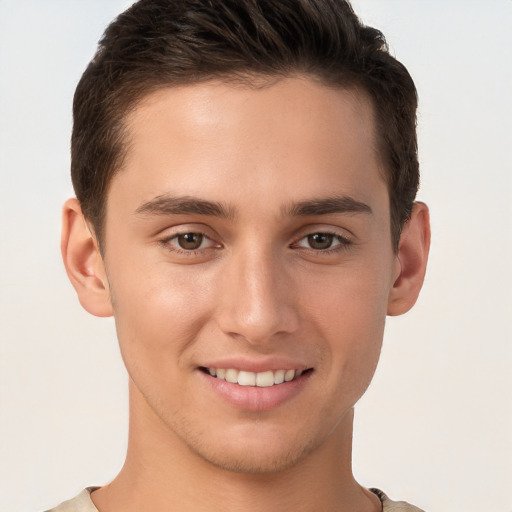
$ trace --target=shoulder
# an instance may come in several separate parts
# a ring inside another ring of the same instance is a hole
[[[382,503],[383,507],[382,512],[424,512],[423,510],[415,506],[410,504],[403,501],[394,501],[389,498],[384,492],[378,489],[372,487],[371,491],[378,496]]]
[[[96,487],[90,487],[85,489],[78,495],[74,498],[66,501],[62,503],[56,507],[45,512],[98,512],[91,499],[90,495],[92,491],[96,489]]]
[[[45,512],[98,512],[91,499],[90,495],[92,491],[96,489],[95,487],[90,487],[85,489],[73,499],[65,501],[56,507]],[[423,510],[418,508],[403,501],[393,501],[382,491],[378,489],[372,488],[371,491],[378,496],[382,503],[383,507],[383,512],[424,512]]]

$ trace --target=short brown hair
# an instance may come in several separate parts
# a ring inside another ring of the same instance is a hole
[[[251,84],[251,76],[276,77],[303,74],[319,79],[326,85],[363,90],[371,99],[375,112],[378,146],[386,176],[390,200],[392,243],[397,247],[403,224],[410,216],[419,181],[416,130],[417,95],[413,81],[405,67],[390,55],[385,38],[377,29],[363,25],[346,0],[140,0],[119,16],[105,31],[95,56],[84,73],[76,89],[73,106],[74,121],[71,146],[73,186],[85,216],[91,221],[101,244],[108,188],[113,176],[121,168],[125,154],[124,119],[142,97],[158,89],[214,79],[241,79]]]

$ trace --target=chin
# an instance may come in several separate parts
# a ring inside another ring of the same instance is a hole
[[[255,425],[256,432],[247,432],[215,439],[187,439],[186,441],[192,451],[203,460],[216,467],[230,472],[255,475],[277,473],[284,471],[299,464],[309,456],[321,443],[312,441],[311,437],[304,435],[291,436],[283,432],[268,431],[264,432]]]
[[[231,472],[243,474],[269,474],[282,472],[300,463],[313,450],[302,447],[288,450],[262,450],[254,451],[250,450],[240,451],[231,450],[222,452],[208,453],[196,452],[203,460],[218,468]]]

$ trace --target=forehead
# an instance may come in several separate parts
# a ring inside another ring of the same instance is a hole
[[[124,194],[131,195],[134,202],[141,202],[159,194],[208,195],[208,199],[225,200],[234,192],[267,194],[272,190],[272,197],[284,201],[290,194],[294,200],[302,200],[312,196],[325,196],[332,187],[332,195],[348,191],[367,202],[375,183],[382,182],[379,161],[377,156],[374,117],[371,102],[361,91],[327,87],[306,77],[282,79],[256,87],[218,81],[162,89],[146,96],[126,118],[128,149],[123,168],[113,180],[111,192],[122,186]]]
[[[179,86],[164,87],[143,97],[126,117],[125,124],[132,141],[142,141],[156,123],[167,131],[174,125],[176,129],[174,135],[210,134],[219,129],[237,129],[238,136],[251,135],[261,137],[265,134],[271,135],[273,127],[281,132],[276,143],[284,143],[283,134],[288,133],[291,139],[300,135],[301,126],[307,131],[308,126],[323,125],[331,129],[332,137],[345,136],[349,133],[366,138],[372,149],[376,151],[374,114],[372,103],[366,92],[354,87],[349,88],[331,87],[321,84],[318,80],[302,76],[292,78],[261,78],[222,81],[215,80]],[[324,129],[317,132],[328,144],[331,138]],[[235,140],[236,134],[232,133],[230,139]],[[301,121],[293,125],[291,121]]]

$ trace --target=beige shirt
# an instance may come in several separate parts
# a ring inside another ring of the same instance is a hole
[[[89,487],[84,490],[77,496],[73,499],[64,502],[60,505],[46,512],[98,512],[91,499],[90,495],[93,490],[98,489],[95,487]],[[383,507],[382,512],[425,512],[420,509],[403,501],[392,501],[381,491],[377,489],[370,489],[380,498]]]

